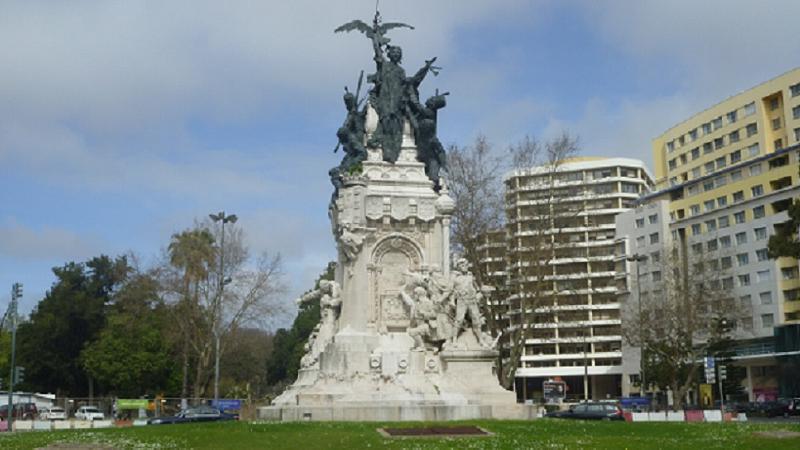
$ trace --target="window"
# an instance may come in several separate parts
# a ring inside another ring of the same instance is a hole
[[[691,130],[688,133],[689,139],[692,141],[696,140],[698,136],[698,132],[696,128]]]
[[[723,207],[727,205],[727,198],[726,196],[722,196],[717,198],[717,203],[718,207]]]
[[[696,184],[692,185],[690,185],[687,189],[687,196],[692,196],[697,194],[698,192],[698,185]]]
[[[724,147],[724,139],[721,137],[714,139],[713,144],[714,142],[714,149],[716,150],[721,148]]]
[[[702,253],[702,243],[694,243],[696,244],[692,244],[691,249],[692,247],[692,252],[697,254]]]
[[[752,197],[756,197],[760,196],[764,194],[763,186],[761,185],[756,185],[752,187],[751,186],[751,191]]]
[[[674,149],[674,141],[671,141],[667,143],[667,148],[668,152],[672,152]]]
[[[742,179],[742,174],[741,170],[735,170],[730,173],[731,181],[734,182],[739,180]]]
[[[650,254],[650,261],[653,263],[659,263],[660,261],[660,251],[656,251]]]
[[[775,97],[770,100],[770,110],[775,110],[779,108],[780,106],[779,98]]]
[[[756,107],[755,102],[747,103],[744,107],[744,115],[747,116],[754,114],[756,111]]]
[[[700,167],[696,167],[691,170],[692,175],[692,179],[695,179],[700,177],[701,175],[701,168]],[[798,129],[799,131],[800,129],[800,128]]]
[[[762,327],[765,328],[770,328],[774,326],[774,318],[773,314],[763,314],[761,315]]]
[[[774,148],[776,151],[782,149],[783,147],[783,143],[782,139],[779,138],[774,141]]]
[[[636,228],[643,228],[645,224],[644,222],[644,218],[639,218],[635,219],[635,224]]]
[[[772,128],[773,130],[777,130],[781,128],[781,120],[780,118],[776,118],[772,120]]]
[[[713,150],[713,146],[712,142],[707,142],[703,144],[703,153],[706,154],[711,153]]]
[[[719,176],[714,179],[714,183],[715,187],[719,187],[723,186],[727,184],[727,179],[725,175],[720,175],[722,176]]]
[[[658,221],[658,216],[655,214],[648,216],[648,220],[650,224],[656,224]]]
[[[700,206],[697,204],[690,206],[690,215],[692,215],[692,216],[700,214]]]
[[[705,164],[704,165],[705,173],[708,174],[713,173],[715,169],[715,166],[713,161]]]
[[[749,257],[748,253],[741,253],[736,255],[737,261],[737,265],[739,266],[743,266],[749,264]]]
[[[800,128],[795,128],[794,131],[794,135],[795,141],[800,141]]]
[[[750,137],[756,134],[757,134],[758,130],[757,123],[751,123],[746,126],[746,131],[747,137]]]
[[[800,95],[800,83],[790,86],[790,88],[791,96],[794,97]]]
[[[738,275],[738,278],[739,286],[743,287],[748,286],[750,286],[750,276],[749,274],[745,274],[743,275]]]
[[[716,164],[716,167],[718,170],[727,166],[726,158],[724,157],[720,157],[715,160]]]
[[[729,218],[730,217],[726,215],[718,218],[718,222],[719,228],[726,228],[730,226]]]
[[[800,106],[796,106],[792,108],[793,119],[797,119],[800,118]]]
[[[754,228],[754,232],[756,240],[762,240],[767,239],[767,231],[765,227]]]
[[[696,236],[701,234],[701,224],[692,224],[691,229],[692,227],[692,235],[694,235]]]
[[[752,303],[752,300],[751,295],[744,295],[739,298],[739,302],[741,307],[750,307]]]
[[[720,116],[713,120],[712,123],[713,129],[716,130],[722,127],[722,117]]]
[[[764,205],[753,208],[753,213],[754,219],[764,218],[765,214],[765,208]]]
[[[740,224],[744,223],[746,219],[745,217],[745,213],[744,211],[741,211],[734,213],[734,220],[736,224]]]
[[[787,280],[796,279],[800,276],[800,272],[797,267],[788,267],[786,268],[781,268],[781,273],[782,279]]]
[[[760,302],[763,305],[768,305],[772,304],[772,297],[771,292],[767,291],[769,292],[762,292],[759,294]]]
[[[650,244],[657,244],[659,241],[659,233],[653,233],[649,235],[650,239]]]
[[[662,278],[661,275],[661,271],[653,271],[652,274],[652,281],[655,282],[660,282]]]
[[[732,266],[732,258],[729,256],[724,257],[720,258],[720,261],[722,269],[730,269]]]
[[[734,131],[729,134],[729,142],[732,143],[738,142],[740,139],[740,135],[738,130]]]
[[[751,176],[755,176],[761,174],[762,170],[761,169],[761,165],[759,164],[755,164],[749,167],[750,174]]]
[[[756,156],[759,155],[760,151],[759,144],[757,143],[753,144],[748,147],[747,146],[748,156],[751,158]]]
[[[711,123],[706,123],[702,124],[702,129],[704,134],[710,134],[712,130],[711,127]]]
[[[675,159],[670,159],[668,163],[670,171],[676,169],[677,165],[677,163]]]
[[[706,245],[707,247],[707,251],[712,252],[712,251],[716,251],[718,248],[718,243],[716,239],[711,239],[713,240],[708,241]]]
[[[731,240],[730,236],[723,236],[719,238],[719,241],[720,245],[723,249],[727,248],[731,248]]]
[[[713,211],[715,208],[715,201],[713,200],[709,200],[704,202],[704,208],[705,212]]]
[[[741,161],[741,150],[736,150],[730,154],[730,159],[732,165]]]
[[[740,232],[735,234],[736,241],[737,245],[742,245],[746,243],[747,243],[747,236],[745,232]]]
[[[706,191],[706,192],[714,189],[714,181],[712,178],[711,180],[707,180],[703,182],[703,190]]]
[[[756,250],[756,255],[759,262],[767,261],[769,258],[768,254],[768,250],[765,248],[760,249]]]
[[[700,157],[700,151],[699,147],[697,147],[691,150],[691,156],[692,160],[694,160]]]
[[[727,277],[722,279],[722,288],[726,290],[730,290],[733,289],[734,285],[733,277]]]
[[[677,177],[671,177],[670,180],[670,185],[672,186],[676,186],[678,184],[678,180]]]
[[[637,247],[643,247],[645,244],[645,237],[643,236],[639,236],[636,241],[637,243]]]
[[[732,194],[733,198],[733,202],[740,202],[744,200],[744,196],[743,191],[737,191]]]
[[[768,270],[762,270],[757,272],[757,282],[760,282],[769,281],[771,277],[770,270],[766,269]]]
[[[717,227],[716,219],[712,219],[705,222],[706,228],[707,228],[707,232],[712,232],[716,231]]]

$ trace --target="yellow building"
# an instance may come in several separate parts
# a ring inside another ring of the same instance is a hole
[[[755,347],[764,351],[754,353],[747,364],[750,399],[759,398],[758,377],[763,377],[761,390],[770,392],[768,396],[778,395],[777,370],[774,357],[778,339],[771,340],[779,327],[795,325],[793,333],[800,332],[800,284],[798,261],[790,258],[768,259],[766,247],[768,239],[788,218],[786,209],[800,194],[800,67],[729,98],[673,127],[652,141],[657,189],[649,201],[666,200],[672,238],[690,252],[724,248],[730,254],[719,261],[733,271],[733,276],[721,282],[743,303],[748,303],[752,313],[750,317],[742,317],[738,324],[742,337],[750,336]]]

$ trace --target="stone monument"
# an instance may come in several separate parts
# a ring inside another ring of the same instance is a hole
[[[345,91],[346,119],[337,134],[345,155],[340,165],[329,172],[335,190],[328,210],[339,253],[334,281],[322,281],[317,289],[301,297],[298,302],[320,301],[321,319],[308,341],[297,380],[268,407],[260,408],[258,417],[270,420],[441,420],[475,418],[524,417],[526,408],[516,404],[515,394],[500,387],[494,369],[497,356],[496,341],[483,331],[484,318],[479,307],[487,290],[476,285],[466,260],[458,259],[451,269],[449,231],[454,205],[440,171],[446,170],[446,155],[436,135],[437,111],[445,106],[445,94],[435,94],[421,104],[418,88],[428,73],[438,73],[432,58],[415,74],[408,78],[400,65],[403,52],[384,35],[389,29],[410,26],[398,23],[382,23],[377,12],[371,26],[357,20],[339,27],[336,31],[361,31],[372,41],[376,71],[366,77],[373,86],[364,100],[359,99],[363,71],[355,94]]]

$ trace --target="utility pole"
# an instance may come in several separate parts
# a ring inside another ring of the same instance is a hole
[[[209,217],[215,222],[221,222],[220,257],[218,296],[214,306],[215,310],[214,332],[215,338],[215,366],[214,389],[214,401],[215,407],[219,408],[219,384],[220,362],[220,346],[222,303],[224,295],[224,287],[227,282],[224,271],[224,251],[225,223],[235,223],[238,219],[235,214],[226,215],[223,210],[217,214],[210,214]]]
[[[13,430],[13,392],[16,374],[15,365],[15,350],[16,342],[17,320],[17,300],[22,297],[23,285],[17,282],[12,285],[12,291],[11,302],[7,314],[10,324],[12,334],[11,349],[11,355],[9,381],[7,410],[8,414],[8,425],[7,429],[9,432]]]

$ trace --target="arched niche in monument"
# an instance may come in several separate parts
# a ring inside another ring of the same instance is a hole
[[[424,256],[420,247],[408,237],[398,234],[393,234],[385,237],[376,243],[370,259],[370,284],[371,288],[370,299],[373,312],[372,321],[381,332],[405,332],[410,323],[409,313],[399,294],[405,282],[404,274],[419,271],[424,261]]]

